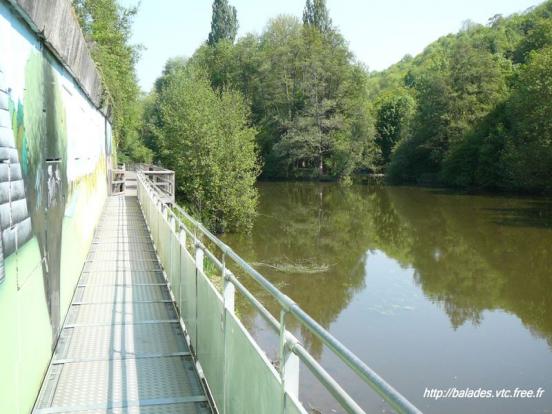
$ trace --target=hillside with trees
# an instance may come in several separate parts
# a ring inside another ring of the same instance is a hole
[[[485,26],[467,22],[458,34],[445,36],[430,45],[419,56],[406,58],[385,71],[371,75],[368,84],[369,93],[375,104],[377,140],[384,155],[392,146],[391,157],[381,159],[391,181],[401,183],[434,183],[457,187],[530,192],[535,193],[552,191],[552,2],[548,1],[537,7],[524,13],[507,17],[496,15]]]

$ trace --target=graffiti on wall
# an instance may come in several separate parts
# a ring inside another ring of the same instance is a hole
[[[60,302],[59,297],[60,277],[61,240],[65,203],[65,193],[67,186],[66,164],[67,160],[66,147],[65,111],[63,107],[59,85],[53,70],[52,63],[47,55],[35,52],[31,54],[26,65],[23,106],[19,101],[15,112],[15,103],[11,101],[12,115],[12,129],[18,138],[16,143],[26,196],[27,209],[30,213],[32,232],[37,239],[40,251],[45,293],[53,331],[57,330],[60,322]],[[30,234],[24,233],[25,238],[29,238]]]
[[[9,87],[0,62],[0,127],[0,282],[6,277],[5,260],[33,238],[37,241],[39,249],[44,291],[54,339],[60,327],[61,321],[60,297],[63,248],[64,223],[68,215],[74,214],[79,195],[95,193],[98,187],[97,177],[105,174],[106,142],[111,140],[106,138],[105,121],[100,117],[87,115],[87,108],[78,90],[73,90],[62,84],[66,79],[60,76],[53,58],[44,50],[32,50],[26,60],[24,72],[24,90],[18,94]],[[87,124],[93,123],[97,125],[95,129],[85,129]],[[64,99],[71,107],[68,111]],[[68,122],[68,112],[72,121]]]
[[[111,143],[111,126],[104,114],[94,104],[80,86],[83,80],[78,81],[73,76],[44,44],[43,37],[26,24],[17,10],[4,0],[0,0],[0,331],[0,413],[31,413],[65,315],[68,310],[80,276],[107,193],[107,172]],[[71,43],[81,58],[86,52],[84,43],[78,47]],[[49,0],[26,2],[43,6],[50,4]],[[61,35],[65,34],[67,27],[51,27]]]
[[[1,233],[0,242],[0,257],[1,261],[0,276],[0,282],[5,278],[4,259],[15,251],[17,242],[23,244],[31,238],[31,221],[28,214],[25,190],[19,156],[16,146],[11,124],[9,91],[4,78],[3,71],[0,71],[0,229]]]

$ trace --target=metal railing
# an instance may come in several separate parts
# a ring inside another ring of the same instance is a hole
[[[158,193],[164,203],[173,204],[175,201],[175,172],[152,164],[137,164],[132,167],[138,172],[142,172],[150,181],[152,185],[156,187]]]
[[[126,167],[124,163],[111,170],[110,180],[109,187],[110,191],[110,195],[117,195],[124,194],[126,186],[125,175],[126,177]]]
[[[362,380],[367,384],[398,413],[422,413],[418,409],[304,311],[291,299],[280,291],[262,275],[201,224],[176,204],[170,208],[163,202],[157,187],[151,182],[143,171],[138,171],[138,193],[141,205],[148,197],[150,205],[145,208],[151,210],[152,206],[158,210],[183,248],[186,249],[188,236],[192,243],[187,245],[195,246],[195,259],[196,273],[203,273],[203,265],[205,256],[220,273],[223,285],[221,298],[224,308],[234,318],[235,289],[237,289],[279,335],[279,352],[278,371],[282,402],[281,408],[272,412],[305,412],[301,405],[290,411],[286,407],[287,398],[291,397],[292,402],[298,402],[299,384],[299,360],[303,363],[348,413],[366,413],[286,328],[285,318],[288,314],[293,316],[305,329],[315,336]],[[229,260],[255,281],[278,302],[280,309],[279,321],[267,309],[240,281],[228,268]],[[206,240],[220,250],[223,259],[218,259],[202,240]],[[159,237],[159,224],[147,223],[154,226],[154,240]],[[226,412],[227,400],[222,398],[223,412]],[[183,283],[181,279],[179,283],[180,288]],[[199,364],[205,363],[199,358]],[[145,212],[146,217],[152,213]],[[205,376],[209,384],[210,378]]]

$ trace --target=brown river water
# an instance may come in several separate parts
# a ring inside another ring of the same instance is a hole
[[[259,183],[260,200],[256,222],[252,234],[227,234],[222,239],[271,281],[425,413],[502,413],[552,413],[552,199],[459,194],[441,190],[404,187],[341,186],[333,183],[267,183]],[[289,319],[288,326],[307,348],[368,413],[392,412],[370,388],[362,382],[327,349],[295,321]],[[424,392],[433,388],[465,390],[543,390],[541,398],[424,398]],[[343,411],[302,365],[300,399],[314,412],[331,413]],[[277,359],[277,337],[253,309],[242,300],[237,302],[240,316],[271,359]],[[255,283],[242,279],[276,317],[280,309]]]

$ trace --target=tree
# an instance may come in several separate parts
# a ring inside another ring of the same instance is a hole
[[[255,130],[249,126],[250,111],[241,93],[228,90],[214,91],[207,76],[200,68],[188,64],[183,67],[179,65],[172,66],[159,84],[164,85],[157,93],[156,102],[159,112],[152,120],[155,138],[160,152],[159,157],[164,166],[175,171],[178,200],[186,205],[208,226],[215,232],[246,230],[252,226],[257,198],[257,194],[254,184],[259,171],[255,141]]]
[[[397,143],[406,136],[414,108],[414,99],[405,91],[392,92],[387,93],[380,97],[376,103],[376,142],[381,149],[382,161],[384,165],[389,163],[392,151]]]
[[[237,11],[235,7],[230,5],[227,0],[214,0],[212,7],[213,13],[212,11],[211,31],[208,37],[208,44],[212,46],[223,40],[227,40],[233,43],[236,37],[238,28]]]
[[[273,144],[273,153],[280,161],[281,168],[289,174],[300,170],[309,171],[311,176],[330,176],[344,178],[362,165],[368,164],[366,156],[370,141],[373,137],[369,130],[368,111],[366,107],[367,97],[365,93],[365,74],[359,67],[351,64],[351,55],[340,35],[336,33],[325,35],[315,28],[304,27],[297,46],[292,49],[296,54],[293,58],[293,64],[289,66],[292,71],[289,77],[284,77],[286,89],[281,89],[288,113],[280,112],[279,116],[289,121],[282,126],[281,137]]]
[[[450,77],[452,93],[450,120],[450,145],[460,142],[468,131],[487,115],[507,97],[507,85],[506,80],[511,70],[511,63],[475,44],[461,40],[454,46],[450,60]]]
[[[399,158],[392,157],[389,170],[391,179],[395,180],[424,181],[438,182],[446,159],[456,146],[461,145],[467,137],[493,109],[507,98],[507,78],[511,70],[511,64],[499,56],[493,54],[477,43],[473,45],[471,32],[461,34],[452,44],[434,49],[432,59],[425,67],[420,68],[414,83],[414,89],[417,102],[417,109],[412,122],[412,133],[399,144],[403,146],[397,154]]]
[[[343,177],[351,175],[356,169],[372,167],[378,150],[373,144],[373,123],[365,85],[367,69],[355,64],[342,36],[335,31],[323,33],[315,27],[304,25],[294,16],[280,16],[271,20],[260,36],[249,35],[241,39],[234,45],[225,39],[212,46],[205,45],[199,48],[191,59],[193,63],[203,68],[208,74],[213,88],[219,91],[226,89],[236,89],[242,92],[251,106],[253,121],[257,129],[257,141],[263,161],[263,175],[274,177],[297,176],[299,175]]]
[[[528,32],[519,45],[515,52],[514,57],[515,61],[522,63],[526,62],[531,51],[537,51],[547,46],[552,45],[552,20],[548,18],[549,19],[540,19],[534,23],[533,27]]]
[[[306,3],[303,14],[303,24],[306,26],[313,27],[317,29],[323,33],[327,33],[333,30],[332,21],[329,15],[325,0],[307,0]]]
[[[445,36],[428,46],[423,53],[406,62],[400,62],[382,73],[371,74],[369,81],[370,96],[380,96],[405,86],[415,99],[416,105],[409,133],[400,140],[391,155],[388,176],[393,181],[435,182],[453,186],[533,192],[551,191],[552,159],[550,148],[550,70],[549,56],[552,45],[552,0],[524,13],[508,17],[494,16],[488,26],[468,25],[458,34]],[[376,125],[381,127],[381,118]]]
[[[507,187],[532,191],[552,191],[552,80],[552,46],[546,48],[539,52],[530,53],[527,64],[522,67],[515,85],[510,105],[512,124],[512,133],[506,145],[506,149],[503,159],[507,173]]]
[[[115,0],[74,0],[73,3],[86,39],[90,46],[92,56],[101,74],[102,80],[107,90],[107,94],[104,98],[106,102],[112,106],[113,137],[117,146],[119,159],[124,162],[128,160],[145,161],[151,159],[151,153],[145,148],[140,139],[139,132],[141,119],[140,92],[135,71],[135,65],[138,59],[140,47],[130,44],[132,20],[137,12],[137,8],[124,8]]]
[[[288,171],[285,167],[289,162],[282,163],[281,157],[274,151],[274,147],[289,129],[302,103],[300,87],[304,49],[303,28],[299,20],[293,16],[280,16],[269,21],[259,40],[259,54],[261,63],[258,67],[257,95],[252,97],[257,114],[259,129],[258,139],[264,160],[264,174],[271,176],[284,176]]]

